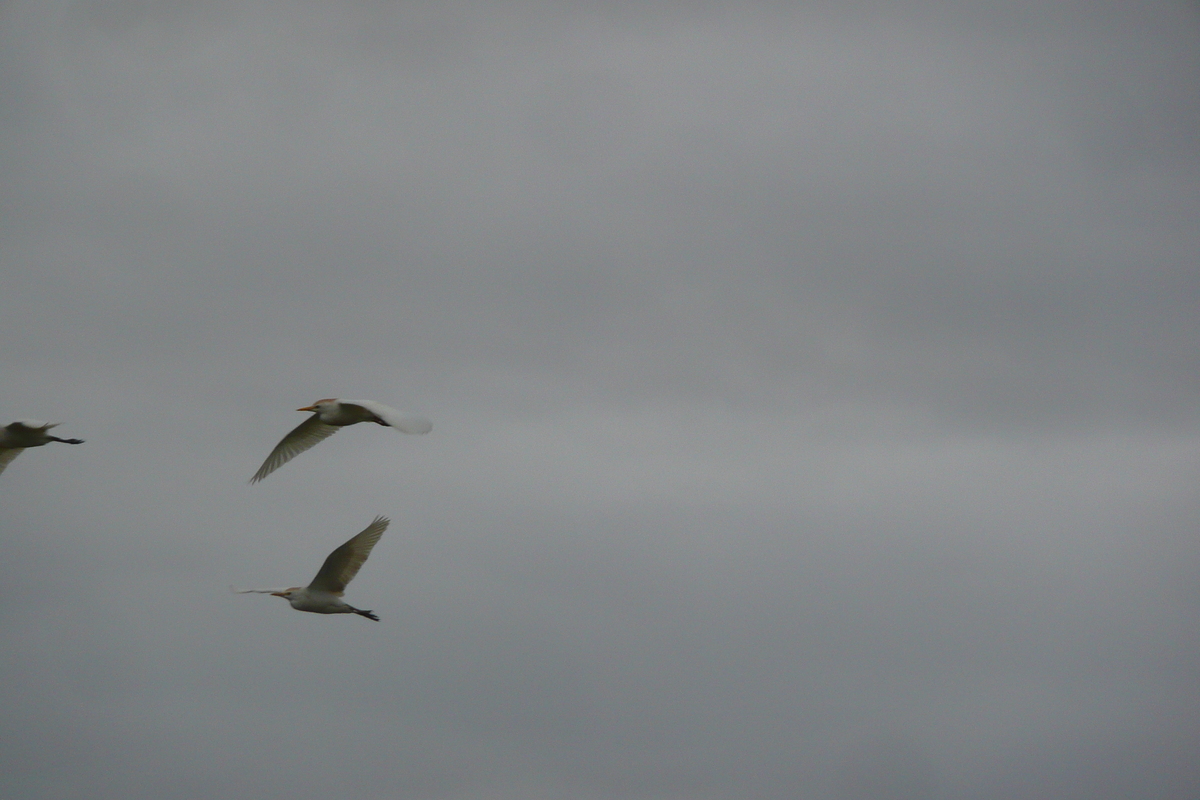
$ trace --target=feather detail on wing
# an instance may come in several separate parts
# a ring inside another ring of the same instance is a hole
[[[331,593],[340,596],[349,582],[353,579],[388,526],[390,521],[387,517],[378,516],[368,527],[336,549],[329,555],[308,588]]]
[[[0,448],[0,473],[2,473],[9,463],[17,457],[21,453],[24,448]]]
[[[251,484],[257,483],[295,456],[311,448],[337,431],[339,428],[321,422],[318,415],[314,414],[286,435],[275,447],[250,481]]]
[[[402,432],[410,434],[424,434],[430,432],[433,426],[429,419],[421,415],[399,410],[377,402],[368,400],[340,400],[340,404],[356,406],[373,415],[388,425]]]

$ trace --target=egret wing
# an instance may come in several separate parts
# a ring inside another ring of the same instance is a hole
[[[0,473],[2,473],[9,463],[17,457],[21,453],[24,448],[0,448]]]
[[[368,400],[339,400],[341,404],[356,406],[381,420],[388,425],[408,434],[424,434],[431,431],[433,426],[429,419],[421,415],[399,410],[377,402]]]
[[[17,420],[9,424],[6,428],[15,432],[28,433],[43,432],[51,428],[56,427],[62,423],[51,423],[33,419],[26,419],[22,420]]]
[[[349,582],[353,579],[388,526],[391,521],[386,517],[380,516],[375,518],[369,526],[336,549],[329,555],[308,588],[328,592],[340,596]]]
[[[275,447],[250,481],[251,484],[257,483],[295,456],[311,448],[337,431],[337,427],[321,422],[318,415],[314,414],[287,434]]]

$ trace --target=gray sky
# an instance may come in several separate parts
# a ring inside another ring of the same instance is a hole
[[[417,800],[949,800],[1192,798],[1200,795],[1200,356],[1200,7],[1182,3],[754,3],[150,2],[89,0],[0,6],[0,416],[57,420],[87,445],[29,450],[0,477],[1,795],[7,798],[403,798]],[[351,427],[253,487],[246,482],[304,405],[326,396],[368,397],[433,417],[427,438]],[[346,597],[383,621],[299,614],[274,597],[231,595],[226,587],[305,584],[328,552],[379,514],[395,520]]]

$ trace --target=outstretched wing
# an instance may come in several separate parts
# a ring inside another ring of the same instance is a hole
[[[340,596],[349,582],[353,579],[388,526],[390,521],[387,517],[379,516],[364,530],[333,551],[328,557],[308,588],[328,592]]]
[[[295,456],[311,448],[337,431],[339,428],[321,422],[317,414],[313,414],[284,437],[275,447],[250,481],[251,484],[257,483]]]
[[[2,473],[9,463],[17,457],[21,453],[24,448],[0,448],[0,473]]]
[[[430,432],[433,426],[430,420],[424,416],[399,410],[374,401],[366,400],[340,400],[341,405],[352,405],[363,409],[381,420],[389,426],[408,434],[424,434]]]
[[[51,423],[34,419],[24,419],[15,421],[4,427],[15,432],[26,433],[39,433],[60,425],[62,423]]]

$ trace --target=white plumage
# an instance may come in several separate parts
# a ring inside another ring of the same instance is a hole
[[[315,412],[312,416],[290,432],[278,443],[249,482],[257,483],[297,455],[311,448],[343,427],[361,422],[374,422],[380,425],[392,427],[402,432],[412,434],[426,434],[432,429],[432,423],[423,416],[406,412],[369,400],[354,400],[322,399],[311,405],[297,410]]]
[[[84,440],[76,439],[64,439],[48,434],[46,431],[62,423],[51,423],[38,420],[27,419],[12,422],[0,430],[0,473],[26,448],[41,446],[53,441],[70,444],[81,444]]]
[[[378,617],[371,611],[354,608],[341,600],[346,586],[355,576],[390,523],[388,518],[379,516],[365,529],[337,548],[328,556],[312,582],[306,587],[294,587],[283,589],[265,589],[243,590],[237,593],[262,593],[285,598],[297,610],[325,614],[354,613],[378,622]]]

